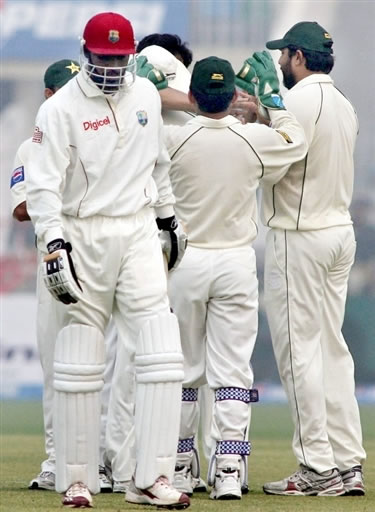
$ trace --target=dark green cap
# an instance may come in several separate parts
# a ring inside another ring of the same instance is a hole
[[[214,56],[210,56],[197,62],[194,67],[191,78],[191,83],[190,88],[203,94],[212,94],[233,93],[235,90],[235,73],[229,61]]]
[[[282,39],[273,40],[266,43],[266,47],[272,50],[285,48],[289,46],[295,46],[302,49],[324,53],[331,54],[333,53],[332,47],[333,41],[330,34],[316,22],[303,21],[296,24],[286,33]]]
[[[44,76],[44,81],[45,87],[51,89],[60,88],[64,85],[79,72],[80,68],[78,62],[71,60],[65,59],[56,62],[50,65],[47,69]]]

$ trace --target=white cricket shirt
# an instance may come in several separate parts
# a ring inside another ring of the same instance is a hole
[[[256,192],[260,179],[273,185],[285,174],[292,163],[303,158],[307,148],[303,130],[292,115],[286,111],[271,111],[273,128],[258,124],[243,125],[234,117],[229,115],[221,119],[213,119],[203,116],[197,116],[181,127],[165,126],[166,143],[172,163],[170,174],[176,201],[175,209],[177,217],[183,221],[187,231],[190,245],[202,248],[229,248],[242,246],[251,242],[257,235],[257,213]]]
[[[158,216],[166,217],[174,214],[173,205],[174,201],[168,173],[170,162],[162,137],[161,101],[156,88],[148,79],[137,77],[133,86],[125,92],[111,96],[105,94],[85,78],[82,69],[77,75],[40,107],[37,117],[26,182],[28,211],[34,223],[37,237],[46,243],[55,238],[63,238],[61,214],[78,217],[89,217],[95,215],[116,217],[134,214],[147,205],[154,205]]]
[[[268,227],[293,230],[313,230],[348,224],[352,223],[349,211],[353,190],[354,168],[353,155],[358,129],[358,120],[354,109],[350,102],[334,87],[333,80],[327,74],[313,74],[297,83],[288,93],[285,98],[285,105],[296,117],[304,128],[309,148],[305,158],[292,165],[288,173],[274,186],[266,184],[263,191],[262,220]]]

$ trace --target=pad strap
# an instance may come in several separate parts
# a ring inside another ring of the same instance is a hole
[[[177,452],[180,453],[184,453],[193,451],[194,447],[194,437],[190,437],[192,438],[185,439],[181,439],[178,441],[178,445]]]
[[[231,400],[236,400],[244,402],[244,403],[257,402],[259,401],[259,394],[257,389],[247,389],[235,387],[225,387],[215,390],[215,397],[216,401]]]
[[[223,441],[218,441],[216,445],[215,455],[244,455],[248,456],[251,452],[251,443],[247,441],[225,440]]]
[[[196,388],[183,388],[182,391],[182,401],[185,402],[194,402],[198,400],[198,389]]]

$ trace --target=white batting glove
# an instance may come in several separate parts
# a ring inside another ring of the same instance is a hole
[[[63,239],[55,239],[47,244],[48,255],[43,258],[42,265],[42,273],[44,282],[48,290],[56,300],[60,301],[66,304],[76,303],[82,297],[82,289],[79,283],[71,256],[72,247],[70,243],[66,243]]]
[[[176,268],[182,259],[186,249],[188,241],[187,234],[186,234],[175,216],[162,219],[158,218],[156,220],[159,230],[159,238],[161,243],[162,249],[166,256],[168,263],[168,270],[170,271]]]

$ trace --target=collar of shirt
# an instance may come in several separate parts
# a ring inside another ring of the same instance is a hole
[[[215,119],[207,117],[202,115],[199,115],[194,118],[187,123],[190,124],[198,124],[205,127],[210,128],[221,128],[230,126],[234,124],[240,123],[241,122],[232,115],[228,115],[220,119]]]
[[[317,73],[310,75],[303,79],[298,82],[294,87],[290,89],[290,91],[299,89],[307,85],[313,84],[316,83],[328,83],[333,84],[333,80],[329,75],[321,73]]]

